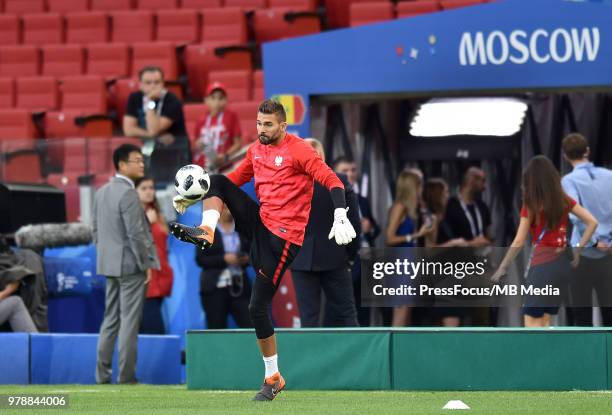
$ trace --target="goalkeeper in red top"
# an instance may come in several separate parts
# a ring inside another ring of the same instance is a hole
[[[341,181],[322,160],[311,146],[299,137],[286,132],[287,126],[285,110],[281,104],[272,100],[265,100],[258,108],[257,121],[258,141],[249,148],[243,161],[236,170],[227,175],[211,175],[210,191],[204,196],[202,224],[197,227],[190,227],[176,223],[171,224],[171,230],[174,236],[183,241],[192,243],[204,249],[212,245],[216,225],[225,202],[235,220],[236,230],[252,241],[250,256],[256,275],[249,306],[249,313],[256,332],[257,340],[265,365],[265,377],[261,390],[255,396],[254,400],[272,400],[286,385],[278,369],[276,340],[269,312],[271,302],[285,271],[296,256],[304,238],[305,229],[308,222],[315,179],[330,190],[334,208],[334,221],[329,236],[340,245],[347,245],[357,234],[347,218],[344,187]],[[248,182],[255,178],[255,188],[260,206],[238,187]],[[174,207],[180,213],[195,202],[175,196]]]

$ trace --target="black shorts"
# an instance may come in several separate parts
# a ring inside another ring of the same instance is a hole
[[[274,234],[264,226],[260,218],[259,205],[247,194],[238,187],[225,176],[221,175],[212,175],[210,189],[205,198],[213,196],[220,197],[228,207],[235,221],[236,231],[251,241],[251,248],[250,255],[251,263],[258,277],[262,277],[272,283],[276,289],[279,285],[284,273],[297,254],[300,247]]]

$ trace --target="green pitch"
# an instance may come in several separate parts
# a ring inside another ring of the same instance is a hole
[[[255,391],[189,391],[183,386],[161,386],[139,385],[131,386],[105,385],[101,386],[81,385],[8,386],[4,385],[0,387],[0,395],[15,394],[63,394],[68,396],[69,408],[59,411],[45,411],[41,413],[116,414],[124,415],[143,414],[147,415],[162,414],[178,415],[183,414],[301,414],[444,414],[455,413],[496,415],[501,414],[549,414],[553,415],[570,414],[583,415],[612,413],[612,392],[422,392],[362,391],[283,391],[274,402],[254,402],[250,400]],[[472,410],[455,411],[441,410],[448,400],[463,400]],[[0,412],[4,414],[40,414],[42,410],[8,410],[1,407]]]

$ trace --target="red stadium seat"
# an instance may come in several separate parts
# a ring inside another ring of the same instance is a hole
[[[168,9],[177,9],[179,6],[179,0],[137,0],[136,3],[137,8],[141,10],[149,10],[154,11]]]
[[[45,133],[44,137],[48,139],[65,138],[85,135],[84,134],[83,128],[75,123],[76,118],[84,114],[78,110],[70,110],[66,111],[52,111],[45,113],[44,120],[44,127]],[[51,143],[52,148],[48,149],[48,151],[52,164],[58,166],[62,164],[62,143],[55,141]]]
[[[4,11],[6,13],[22,14],[33,13],[41,13],[45,12],[45,0],[5,0]]]
[[[440,0],[441,9],[446,10],[471,6],[486,3],[486,0]]]
[[[227,44],[221,43],[205,43],[194,45],[188,45],[185,51],[185,62],[187,74],[192,95],[199,97],[204,97],[207,82],[208,72],[216,70],[245,70],[252,71],[252,58],[251,53],[248,49],[242,50],[231,50],[219,55],[215,52]]]
[[[3,47],[0,47],[0,76],[10,76],[14,77],[23,76],[34,76],[40,74],[41,66],[41,57],[39,49],[33,46],[7,46]]]
[[[350,5],[350,26],[352,27],[379,22],[387,20],[392,20],[394,17],[394,8],[392,3],[385,3],[376,2],[372,3],[355,3]]]
[[[119,78],[128,77],[130,73],[130,60],[131,62],[130,50],[125,43],[102,43],[98,44],[89,44],[88,49],[87,73],[90,75],[96,75],[111,78]]]
[[[152,11],[120,11],[111,13],[112,23],[112,42],[149,42],[154,40],[154,16]]]
[[[42,183],[41,165],[39,152],[34,149],[35,141],[29,141],[27,145],[28,149],[23,148],[13,152],[10,151],[4,154],[4,163],[0,164],[0,180],[13,183]]]
[[[225,7],[240,7],[247,11],[266,8],[268,7],[268,0],[225,0]]]
[[[240,121],[243,143],[249,143],[255,141],[257,137],[256,121],[258,108],[260,103],[259,101],[248,101],[250,102],[231,103],[230,108],[237,113]]]
[[[315,11],[318,4],[318,0],[268,0],[268,7],[273,8],[288,8],[294,11]]]
[[[45,127],[45,138],[65,138],[78,136],[87,137],[110,137],[112,134],[112,121],[108,117],[99,118],[89,121],[90,117],[86,117],[82,110],[65,110],[61,111],[53,111],[45,113],[44,119]],[[77,120],[84,120],[78,123]],[[58,160],[59,156],[54,159]],[[59,162],[54,164],[60,164]]]
[[[58,13],[65,14],[71,12],[81,12],[89,10],[90,6],[91,0],[47,0],[48,11]]]
[[[272,9],[256,10],[254,18],[254,26],[256,41],[260,43],[316,33],[321,32],[321,23],[319,18],[316,14],[297,17],[295,20],[290,19],[291,11],[285,8],[279,8],[277,9]]]
[[[85,52],[83,47],[79,45],[48,45],[43,47],[42,46],[43,64],[42,74],[46,76],[53,76],[60,77],[74,75],[82,75],[85,71]]]
[[[223,84],[226,90],[229,102],[237,102],[250,101],[252,96],[252,75],[251,71],[239,70],[237,71],[211,71],[208,76],[208,83],[219,82]]]
[[[31,112],[24,109],[0,109],[0,140],[29,139],[33,139],[37,137],[37,131],[33,122]]]
[[[397,3],[396,7],[397,17],[398,18],[410,17],[434,12],[440,11],[440,6],[437,0],[420,0],[418,1],[405,1]]]
[[[26,109],[34,111],[47,111],[59,108],[59,96],[57,82],[56,78],[52,77],[41,77],[27,77],[17,78],[16,84],[17,98],[17,108]]]
[[[66,42],[84,44],[102,42],[107,42],[110,38],[110,18],[105,12],[79,12],[77,13],[70,13],[65,16],[67,29],[66,34]]]
[[[111,11],[130,10],[134,8],[135,2],[134,0],[91,0],[91,10],[107,12]]]
[[[180,43],[195,43],[199,41],[200,33],[200,27],[201,23],[199,13],[194,10],[182,10],[166,10],[157,12],[157,40]]]
[[[114,84],[113,89],[114,101],[119,123],[121,125],[123,116],[125,112],[128,98],[131,93],[139,90],[139,81],[135,79],[120,79]]]
[[[176,80],[178,77],[178,63],[176,49],[172,43],[168,42],[152,42],[150,43],[134,43],[132,49],[133,54],[132,59],[132,76],[136,77],[141,69],[146,66],[154,65],[160,67],[164,73],[165,80]]]
[[[62,110],[80,110],[85,114],[105,114],[107,111],[107,91],[105,82],[103,78],[99,76],[74,76],[70,77],[65,77],[62,82]]]
[[[213,8],[219,8],[224,6],[223,0],[181,0],[181,7],[184,9],[195,9],[199,10]]]
[[[243,9],[239,8],[222,8],[220,9],[211,9],[202,11],[202,29],[201,38],[203,42],[217,42],[229,45],[239,45],[246,44],[248,38],[247,23],[246,16]]]
[[[389,0],[324,0],[325,7],[326,7],[328,23],[331,28],[349,27],[350,19],[350,8],[351,4],[368,2],[367,3],[379,2],[384,3],[389,3]]]
[[[13,78],[0,78],[0,109],[9,109],[15,107],[15,84]]]
[[[21,43],[21,21],[18,15],[14,14],[0,14],[0,45],[15,45]]]
[[[185,104],[183,107],[184,116],[185,120],[185,125],[190,142],[194,141],[196,137],[194,136],[195,130],[195,126],[199,118],[203,116],[207,111],[207,106],[202,103],[195,103],[193,104]]]
[[[253,100],[258,101],[262,101],[265,99],[264,82],[264,74],[262,70],[257,70],[253,72]]]
[[[64,43],[64,20],[61,14],[53,13],[47,13],[45,14],[28,14],[23,16],[23,22],[24,26],[23,35],[23,43],[26,44],[39,45]]]

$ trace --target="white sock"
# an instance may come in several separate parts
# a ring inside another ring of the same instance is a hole
[[[213,230],[215,229],[218,221],[220,217],[220,213],[217,210],[213,209],[203,210],[201,225],[206,226]]]
[[[275,355],[267,357],[263,357],[263,359],[265,366],[265,378],[267,378],[278,372],[278,356],[276,353]]]

